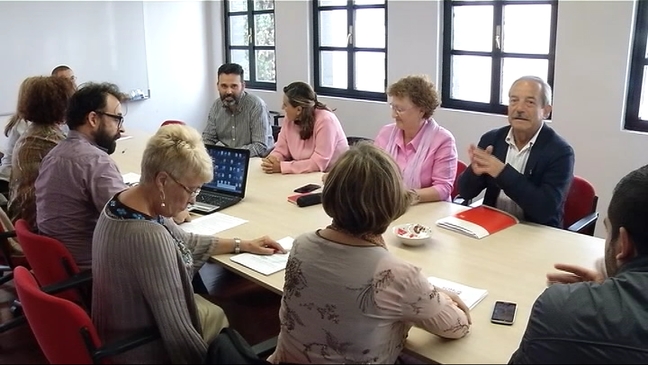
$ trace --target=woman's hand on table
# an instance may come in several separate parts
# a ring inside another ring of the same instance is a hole
[[[262,159],[262,163],[261,166],[264,172],[269,174],[276,173],[281,173],[281,167],[279,159],[276,156],[270,155]]]
[[[185,209],[185,210],[181,212],[174,216],[173,217],[174,222],[179,225],[185,222],[187,222],[191,221],[191,217],[189,212],[188,209]]]
[[[275,253],[286,253],[285,249],[276,241],[267,236],[262,237],[250,240],[243,240],[241,244],[241,249],[246,252],[263,255],[271,255]]]

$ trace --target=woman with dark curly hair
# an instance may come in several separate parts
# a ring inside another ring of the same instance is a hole
[[[388,88],[387,93],[390,98],[391,115],[395,122],[382,128],[375,140],[375,144],[391,155],[396,161],[403,175],[404,182],[413,197],[412,203],[435,201],[449,201],[455,179],[457,164],[457,154],[454,136],[447,130],[439,125],[432,117],[435,110],[440,104],[439,97],[434,84],[425,76],[410,75],[399,80]]]
[[[65,118],[68,102],[75,90],[74,84],[65,78],[51,76],[49,77],[33,77],[26,92],[24,103],[19,105],[18,115],[31,122],[27,130],[16,142],[13,152],[9,186],[8,214],[12,221],[23,217],[31,227],[35,229],[36,209],[34,183],[37,177],[42,160],[49,151],[66,137],[59,126],[65,122]]]
[[[274,149],[267,158],[263,158],[262,169],[267,173],[280,173],[285,174],[327,171],[332,165],[348,148],[346,136],[336,115],[324,104],[317,100],[317,95],[309,85],[303,82],[294,82],[283,88],[284,98],[282,109],[285,113],[285,118]]]

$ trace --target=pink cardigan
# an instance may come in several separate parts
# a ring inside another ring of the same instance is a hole
[[[457,166],[457,152],[454,137],[449,131],[441,127],[431,144],[428,155],[424,161],[420,172],[421,176],[421,188],[433,187],[437,190],[442,201],[449,201],[453,188]],[[396,143],[398,147],[396,156],[391,156],[395,159],[402,172],[413,159],[417,149],[421,142],[421,136],[420,130],[412,141],[403,147],[403,133],[401,132],[396,134],[397,138]],[[393,123],[382,127],[373,143],[384,150],[388,144],[388,140],[394,128],[399,128]]]
[[[286,174],[304,173],[320,171],[328,171],[333,164],[348,148],[346,136],[337,117],[331,111],[316,109],[315,116],[314,131],[312,137],[307,140],[302,140],[299,133],[300,129],[292,120],[284,119],[274,150],[269,154],[278,158],[281,162],[281,173]]]

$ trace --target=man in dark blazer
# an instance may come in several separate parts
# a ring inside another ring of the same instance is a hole
[[[508,212],[523,220],[549,226],[562,228],[563,211],[566,197],[573,179],[574,151],[569,144],[544,122],[551,112],[551,90],[548,84],[538,77],[526,76],[515,81],[509,92],[508,121],[511,125],[490,131],[482,136],[477,146],[471,145],[469,149],[470,165],[461,175],[458,182],[460,196],[466,199],[472,199],[486,189],[483,203]]]

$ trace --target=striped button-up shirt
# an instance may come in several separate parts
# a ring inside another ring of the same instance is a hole
[[[203,133],[203,139],[206,144],[217,145],[224,145],[229,147],[246,149],[250,150],[250,157],[265,156],[270,149],[274,147],[274,141],[270,121],[270,116],[265,102],[260,98],[244,91],[236,109],[233,113],[225,106],[220,98],[214,102],[209,113],[207,126]]]

